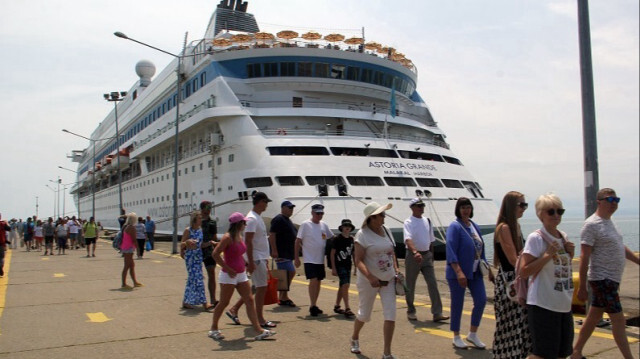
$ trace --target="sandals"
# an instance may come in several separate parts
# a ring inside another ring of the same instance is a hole
[[[224,339],[224,335],[218,330],[212,330],[208,331],[208,337],[216,340],[220,340]]]
[[[238,317],[230,312],[231,311],[226,311],[225,314],[233,321],[235,325],[239,325],[241,324]]]
[[[296,305],[292,300],[288,299],[289,300],[279,301],[278,305],[282,306],[296,307]]]
[[[184,309],[195,309],[194,306],[184,303],[182,305],[183,310]]]
[[[335,305],[333,311],[335,312],[333,313],[341,314],[345,314],[345,310],[341,309],[341,306],[339,305]]]
[[[276,334],[276,332],[275,331],[265,330],[263,332],[255,337],[254,338],[255,341],[263,340]]]
[[[356,315],[352,312],[350,308],[346,308],[343,313],[346,318],[351,318],[355,316]]]
[[[265,323],[259,325],[263,328],[266,329],[278,327],[276,326],[278,325],[270,321],[266,321]]]

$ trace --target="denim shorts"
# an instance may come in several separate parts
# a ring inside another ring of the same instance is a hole
[[[289,272],[296,272],[296,270],[295,268],[292,260],[283,260],[279,261],[276,261],[276,263],[277,269],[286,270]]]
[[[345,284],[350,284],[351,274],[351,268],[346,266],[336,266],[336,271],[338,275],[339,281],[339,285],[341,286]]]

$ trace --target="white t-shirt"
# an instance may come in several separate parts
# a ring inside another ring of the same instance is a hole
[[[302,250],[304,263],[319,264],[324,264],[326,240],[333,237],[333,234],[328,226],[325,222],[321,221],[318,223],[313,223],[310,219],[302,223],[298,229],[297,236],[302,242]]]
[[[65,237],[67,236],[68,226],[67,224],[58,224],[56,227],[56,235],[59,237]]]
[[[80,226],[75,222],[73,221],[69,221],[67,224],[69,231],[70,234],[77,234],[79,231]]]
[[[393,262],[394,246],[388,235],[381,236],[365,226],[356,233],[355,242],[361,245],[365,251],[363,261],[369,272],[380,280],[391,281],[395,275],[395,268]],[[358,276],[362,275],[358,269]]]
[[[255,233],[252,240],[253,248],[253,261],[258,260],[269,259],[270,255],[268,238],[265,224],[260,214],[253,211],[250,211],[247,216],[247,224],[245,228],[245,239],[246,237],[246,233]]]
[[[433,228],[429,223],[428,219],[421,217],[410,216],[404,223],[403,229],[404,241],[408,239],[412,240],[417,251],[425,251],[429,250],[430,245],[434,240]]]
[[[43,237],[43,227],[41,226],[36,226],[34,232],[34,236],[37,237]]]
[[[543,228],[541,230],[548,238],[556,242],[560,245],[560,250],[544,266],[533,279],[533,275],[529,277],[529,287],[527,295],[527,304],[533,305],[553,311],[563,313],[570,312],[574,288],[573,281],[571,259],[570,255],[565,251],[562,239],[554,237]],[[543,255],[547,248],[548,244],[537,232],[533,232],[527,238],[523,252],[539,258]],[[564,237],[567,238],[565,233],[561,232]]]
[[[620,283],[623,275],[624,267],[626,262],[625,249],[622,236],[613,221],[604,219],[594,214],[585,221],[581,234],[581,244],[592,246],[588,275],[589,281],[594,281],[608,279]]]

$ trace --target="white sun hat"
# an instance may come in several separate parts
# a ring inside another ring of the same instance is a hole
[[[370,216],[376,215],[385,211],[393,207],[392,206],[391,202],[385,205],[381,205],[376,202],[371,202],[365,207],[363,212],[365,217],[362,226],[363,228],[366,224],[367,220]]]

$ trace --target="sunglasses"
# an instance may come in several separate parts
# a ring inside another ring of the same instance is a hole
[[[519,201],[518,206],[524,210],[526,210],[528,207],[528,203],[524,202],[520,202]]]
[[[560,216],[561,216],[565,213],[565,209],[559,208],[561,209],[555,209],[551,208],[553,209],[549,209],[545,212],[550,216],[554,216],[556,213]]]
[[[621,199],[620,197],[610,196],[606,196],[608,197],[601,198],[598,200],[605,200],[610,203],[619,203]]]

